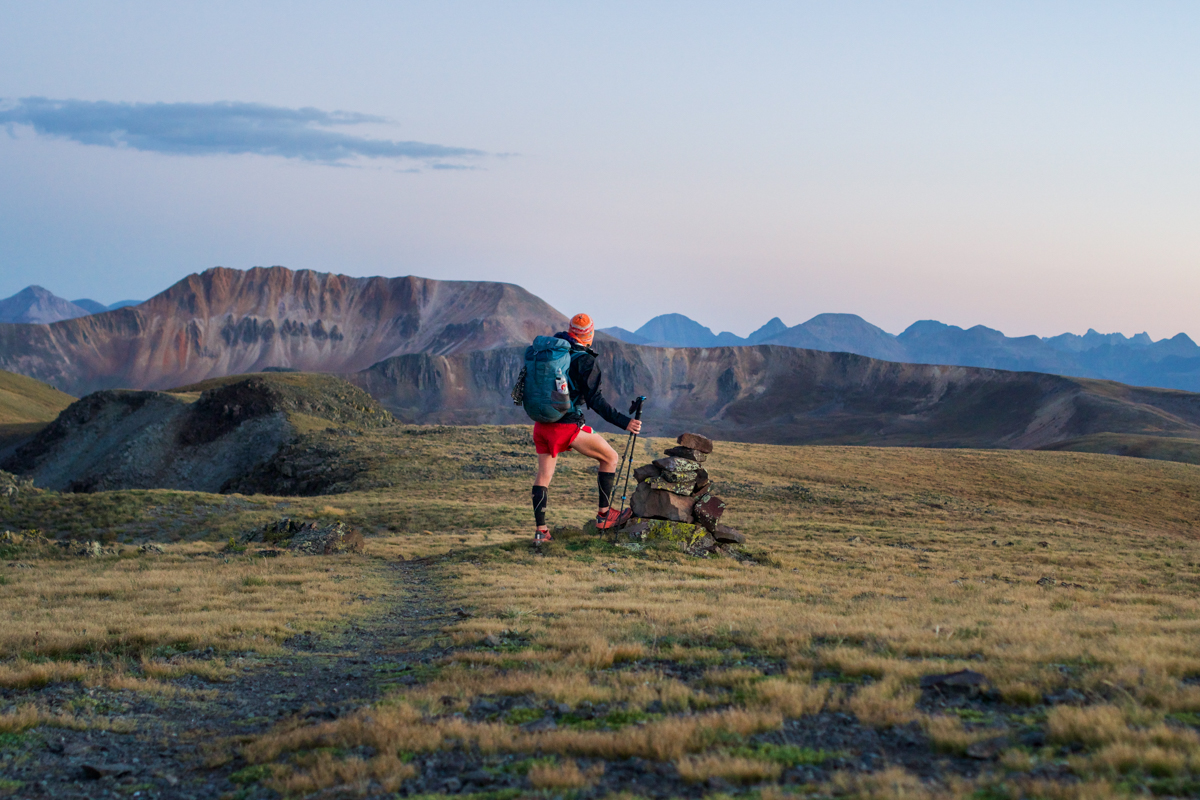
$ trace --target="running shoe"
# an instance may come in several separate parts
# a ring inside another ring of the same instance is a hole
[[[602,514],[598,513],[595,519],[597,528],[601,530],[605,530],[621,526],[631,518],[633,513],[631,508],[627,508],[621,512],[614,508],[610,508],[608,511]]]
[[[535,530],[534,543],[552,542],[552,536],[548,530]]]

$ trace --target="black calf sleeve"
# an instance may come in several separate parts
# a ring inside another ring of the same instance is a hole
[[[614,489],[615,479],[615,472],[601,472],[598,475],[599,501],[599,508],[606,508],[611,506],[611,501]]]
[[[534,485],[532,489],[532,501],[536,526],[540,528],[546,526],[546,510],[548,499],[548,488],[544,486]]]

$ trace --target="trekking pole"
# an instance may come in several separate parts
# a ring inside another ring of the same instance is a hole
[[[626,439],[626,445],[617,471],[614,478],[614,495],[615,493],[615,487],[620,484],[622,472],[624,472],[627,465],[631,467],[630,454],[631,456],[632,434]],[[630,414],[634,413],[634,408],[631,403]],[[610,495],[610,508],[612,498]]]
[[[631,403],[630,412],[634,415],[634,419],[639,420],[641,419],[643,404],[646,399],[646,396],[640,396]],[[618,519],[624,511],[627,498],[628,484],[632,469],[626,469],[625,480]],[[638,433],[632,433],[627,446],[627,453],[631,450],[636,443]],[[630,458],[628,467],[631,467],[632,457]]]
[[[627,464],[630,457],[631,449],[632,433],[627,439],[626,446],[622,455],[619,467],[615,475],[614,484],[614,493],[616,486],[620,483],[622,472],[624,472]],[[612,497],[610,497],[610,507]]]

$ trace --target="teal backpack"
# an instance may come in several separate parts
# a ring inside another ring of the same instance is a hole
[[[570,396],[570,382],[568,372],[571,362],[583,352],[572,352],[572,344],[562,339],[539,335],[526,350],[525,361],[522,404],[529,417],[535,421],[549,423],[559,421],[564,416],[575,409],[578,402],[572,403]]]

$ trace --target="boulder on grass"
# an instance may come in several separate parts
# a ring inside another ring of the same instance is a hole
[[[671,492],[651,488],[647,483],[640,482],[629,503],[635,517],[653,518],[676,522],[693,523],[692,507],[694,502],[692,498],[678,495]]]
[[[690,448],[704,454],[709,454],[713,452],[713,442],[708,438],[696,433],[682,433],[677,438],[677,443],[684,447]]]

